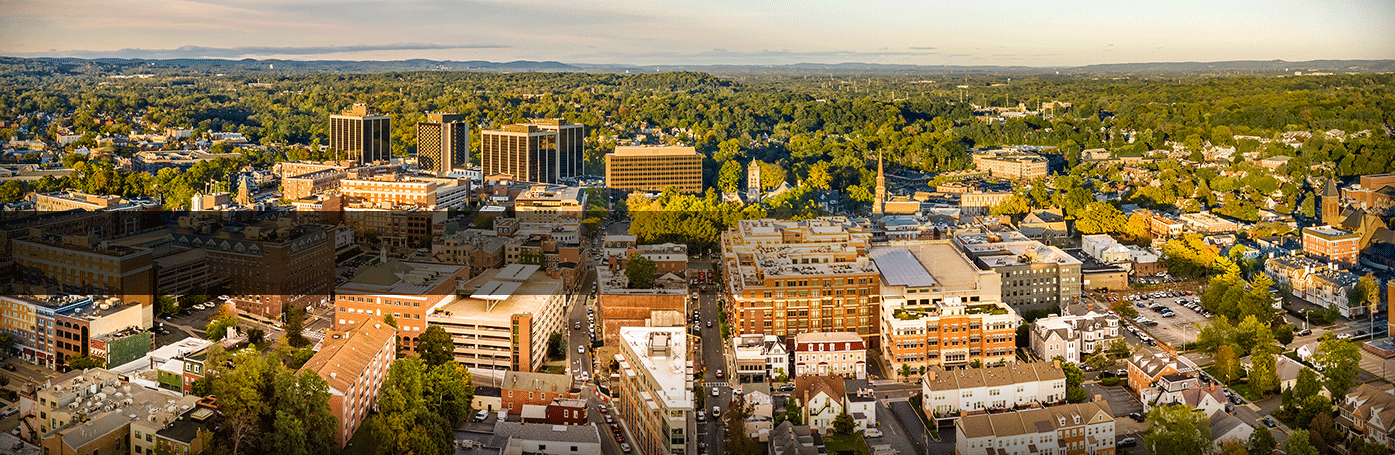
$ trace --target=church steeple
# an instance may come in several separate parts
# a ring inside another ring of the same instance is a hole
[[[883,159],[880,151],[878,154],[878,171],[873,205],[873,216],[880,217],[884,212],[884,201],[886,190]]]
[[[1321,220],[1323,224],[1332,225],[1336,225],[1340,223],[1340,193],[1334,176],[1328,180],[1321,195]]]

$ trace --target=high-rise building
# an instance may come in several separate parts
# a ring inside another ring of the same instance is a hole
[[[564,119],[558,118],[551,119],[533,119],[532,124],[545,131],[550,131],[556,133],[557,165],[557,178],[565,178],[578,176],[584,174],[584,151],[585,125],[569,123]]]
[[[557,151],[557,132],[545,130],[536,125],[518,124],[508,125],[498,130],[482,130],[480,147],[483,175],[488,176],[506,174],[517,180],[521,180],[544,183],[557,183],[558,176]]]
[[[377,114],[375,109],[364,104],[356,104],[339,114],[330,116],[330,148],[345,155],[348,159],[362,163],[391,159],[391,120],[389,116]]]
[[[328,384],[330,393],[329,408],[339,425],[335,432],[334,440],[337,447],[343,448],[362,423],[367,413],[375,407],[378,393],[390,367],[396,357],[396,329],[379,319],[369,318],[343,330],[330,330],[323,341],[321,349],[305,363],[299,372],[314,372]]]
[[[419,167],[440,177],[455,168],[463,167],[468,164],[470,140],[469,124],[463,121],[463,116],[451,113],[428,114],[428,121],[417,123],[417,154]]]
[[[693,368],[689,354],[689,343],[683,327],[626,327],[619,330],[620,352],[612,359],[619,364],[617,407],[619,418],[629,423],[637,452],[653,454],[681,454],[694,453],[691,446],[697,438],[696,429],[693,372]]]
[[[669,187],[673,187],[684,193],[698,193],[702,191],[702,156],[692,147],[651,147],[617,146],[614,153],[605,155],[605,172],[607,188],[659,192]]]

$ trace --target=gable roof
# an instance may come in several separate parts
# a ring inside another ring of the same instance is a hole
[[[795,390],[793,396],[798,397],[805,401],[806,407],[808,399],[816,396],[821,392],[826,393],[831,398],[841,403],[846,394],[844,378],[837,376],[800,376],[795,379]]]

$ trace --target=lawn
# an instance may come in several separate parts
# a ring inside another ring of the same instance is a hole
[[[833,454],[847,454],[870,455],[870,450],[861,434],[844,435],[834,434],[829,434],[823,437],[825,447],[828,453]]]

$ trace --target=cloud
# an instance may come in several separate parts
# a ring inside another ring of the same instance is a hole
[[[936,50],[939,48],[935,47],[934,47],[912,46],[908,49],[915,50]]]
[[[396,44],[329,46],[278,47],[264,46],[230,47],[224,48],[197,46],[184,46],[172,49],[151,49],[127,48],[111,51],[83,50],[75,50],[26,53],[30,56],[60,56],[90,58],[139,58],[162,59],[193,58],[240,58],[282,55],[318,55],[383,51],[443,50],[452,49],[489,49],[510,47],[503,45],[477,44],[449,45],[426,43],[398,43]]]
[[[790,63],[805,60],[817,60],[847,62],[851,59],[872,59],[888,57],[935,55],[939,52],[923,50],[903,51],[861,51],[839,50],[817,51],[767,50],[755,51],[733,51],[725,49],[713,49],[709,51],[690,52],[604,53],[588,53],[571,55],[572,59],[615,59],[633,61],[639,60],[679,64],[691,64],[708,63],[712,64],[757,62],[764,63]]]

